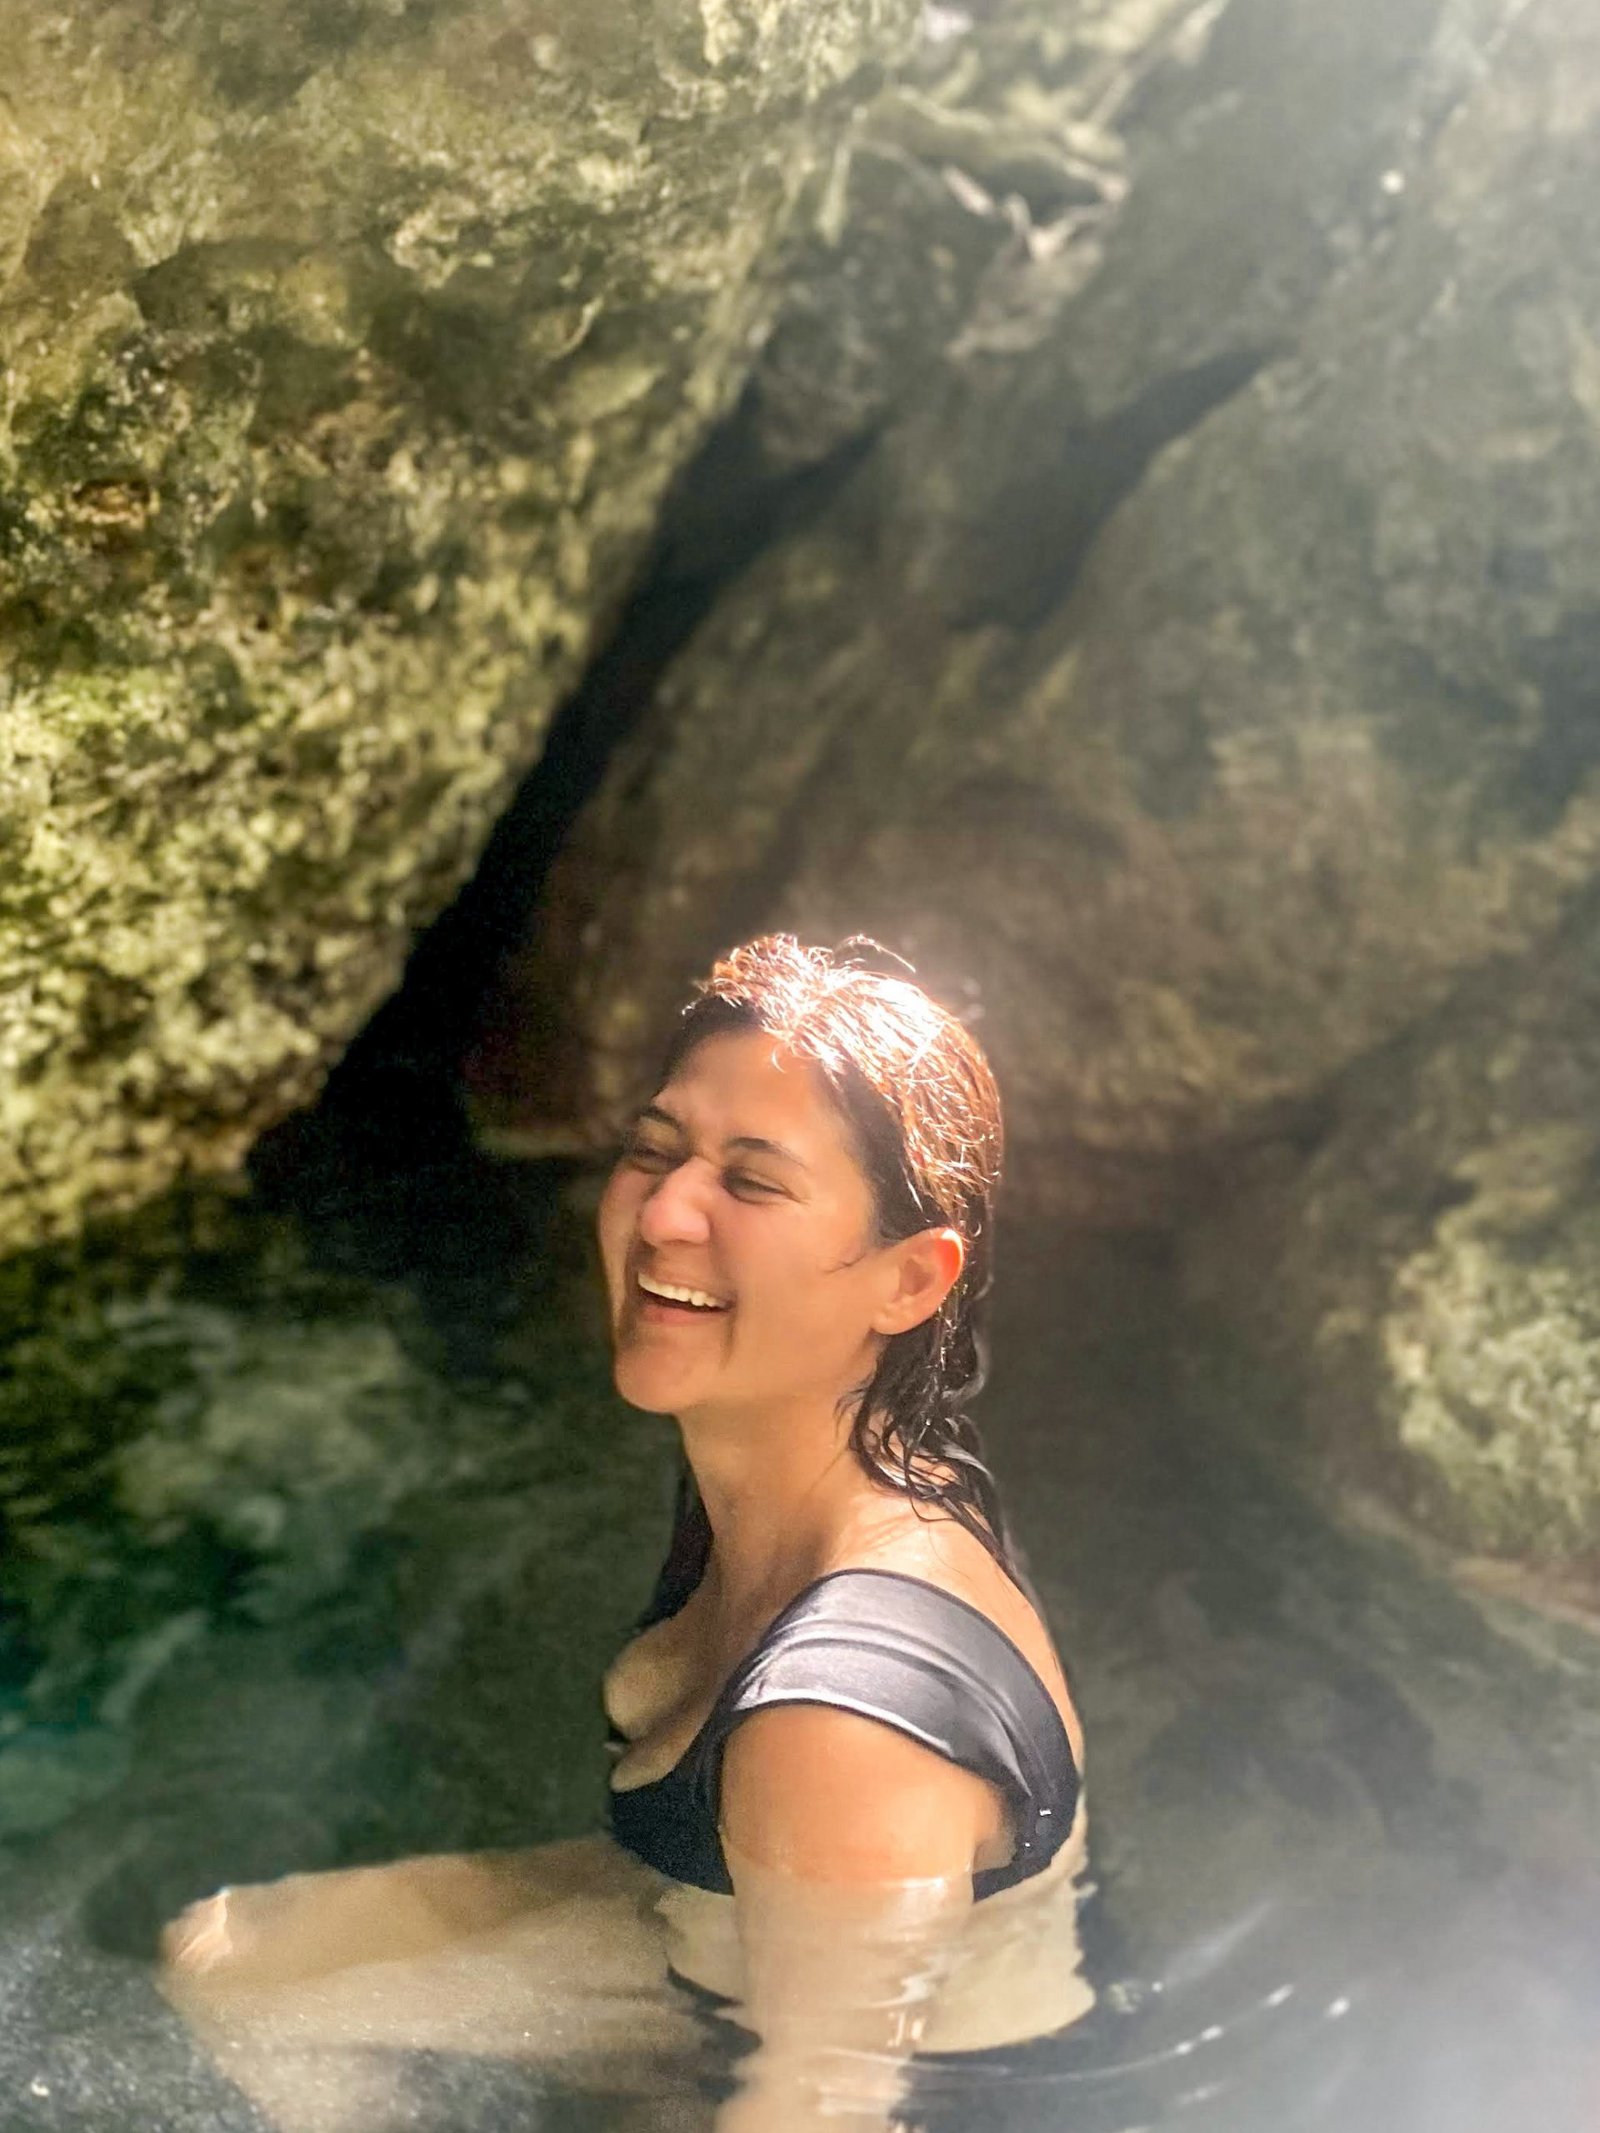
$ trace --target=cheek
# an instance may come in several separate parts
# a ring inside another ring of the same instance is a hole
[[[636,1180],[620,1170],[613,1173],[601,1196],[596,1218],[596,1234],[602,1258],[609,1269],[624,1258],[632,1233],[640,1195]]]
[[[847,1234],[838,1240],[829,1239],[829,1250],[819,1255],[814,1244],[772,1256],[760,1266],[759,1291],[765,1309],[772,1317],[786,1343],[818,1355],[853,1351],[867,1334],[873,1302],[857,1268],[848,1263],[859,1247]]]

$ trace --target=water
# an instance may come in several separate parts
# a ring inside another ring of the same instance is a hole
[[[8,1636],[0,1682],[0,2127],[259,2133],[266,2120],[156,1992],[151,1956],[158,1924],[210,1888],[420,1854],[530,1846],[595,1828],[603,1800],[596,1681],[651,1582],[671,1489],[670,1437],[610,1399],[575,1221],[550,1218],[550,1180],[458,1166],[381,1191],[362,1181],[285,1206],[194,1198],[122,1231],[72,1274],[36,1267],[27,1308],[45,1331],[15,1356],[4,1486],[26,1529],[5,1555]],[[1366,2133],[1585,2133],[1600,2121],[1600,1645],[1580,1627],[1460,1593],[1389,1538],[1336,1527],[1172,1398],[1159,1268],[1035,1237],[1004,1266],[989,1424],[994,1453],[1089,1727],[1093,1889],[1081,1921],[1096,2007],[1064,2037],[918,2070],[917,2109],[930,2127],[1252,2133],[1359,2126]],[[505,2050],[465,2049],[419,2030],[340,2057],[346,2124],[462,2132],[703,2124],[739,2044],[726,2021],[702,2020],[674,2073],[648,2052],[554,2080]],[[77,1432],[71,1459],[52,1457],[24,1414]]]

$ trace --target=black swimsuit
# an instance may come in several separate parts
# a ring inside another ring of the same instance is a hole
[[[706,1722],[674,1768],[652,1783],[610,1793],[612,1833],[624,1848],[675,1881],[726,1894],[733,1892],[718,1828],[721,1759],[734,1726],[761,1708],[800,1703],[850,1710],[887,1724],[998,1787],[1010,1811],[1015,1850],[1005,1865],[975,1872],[973,1894],[978,1899],[1040,1873],[1065,1841],[1073,1824],[1081,1783],[1070,1741],[1054,1700],[1035,1670],[1006,1635],[970,1604],[919,1578],[879,1569],[844,1569],[817,1579],[782,1611],[726,1684]]]

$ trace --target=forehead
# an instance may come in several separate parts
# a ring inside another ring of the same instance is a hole
[[[693,1048],[660,1093],[670,1110],[692,1128],[723,1139],[751,1136],[782,1141],[811,1161],[837,1156],[854,1163],[854,1150],[845,1122],[818,1068],[764,1031],[715,1034]]]

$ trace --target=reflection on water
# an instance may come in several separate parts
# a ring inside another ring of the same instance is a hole
[[[780,1962],[787,1985],[783,2036],[755,2035],[743,2016],[747,1961],[729,1898],[672,1884],[598,1837],[517,1853],[414,1860],[225,1892],[191,1909],[168,1936],[163,1989],[222,2067],[285,2133],[344,2133],[387,2122],[404,2106],[408,2060],[420,2051],[519,2063],[570,2088],[674,2100],[683,2114],[738,2077],[752,2102],[759,2085],[784,2128],[855,2113],[876,2120],[926,2084],[947,2095],[951,2069],[1078,2021],[1091,1997],[1081,1975],[1073,1844],[1044,1875],[974,1906],[937,1881],[866,1894],[801,1884],[740,1865],[744,1902],[761,1917],[764,1962]]]
[[[749,2048],[731,2009],[664,1980],[660,1883],[591,1841],[538,1855],[582,1880],[528,1882],[529,1849],[596,1829],[603,1801],[596,1681],[649,1584],[665,1519],[670,1447],[657,1425],[616,1408],[570,1289],[578,1263],[557,1232],[532,1275],[487,1227],[493,1195],[474,1194],[468,1220],[427,1224],[371,1278],[336,1225],[306,1237],[238,1209],[78,1288],[33,1358],[35,1388],[86,1387],[118,1417],[91,1491],[51,1497],[37,1471],[27,1550],[6,1555],[7,1640],[0,1686],[0,1820],[8,1814],[0,1936],[0,2125],[256,2133],[269,2124],[459,2132],[703,2124]],[[1162,1380],[1158,1282],[1128,1262],[1112,1270],[1116,1341],[1095,1346],[1107,1290],[1042,1243],[1022,1262],[1014,1245],[989,1428],[1089,1728],[1093,1890],[1081,1928],[1096,2005],[1055,2037],[957,2053],[926,2032],[904,2110],[928,2128],[1424,2133],[1589,2133],[1600,2120],[1600,1647],[1580,1628],[1498,1607],[1500,1624],[1384,1538],[1338,1532],[1172,1405]],[[310,1904],[317,1978],[193,1979],[180,2018],[156,1990],[156,1927],[208,1891],[297,1875],[275,1902]],[[984,1962],[1024,1949],[994,2005],[1061,1982],[1076,1961],[1075,1906],[1054,1941],[1019,1910]],[[837,2099],[877,2080],[870,2050],[834,2065]],[[477,1857],[363,1879],[346,1869],[442,1853]],[[374,1897],[390,1948],[370,1961]],[[326,1968],[341,1903],[344,1963]]]

